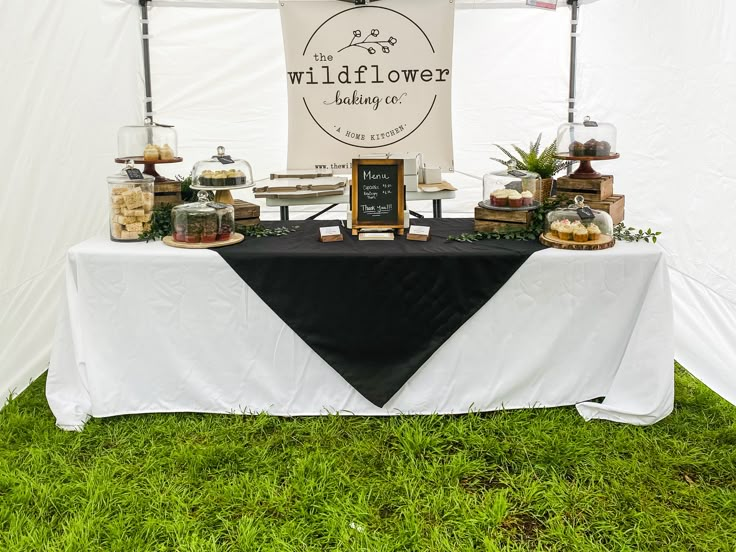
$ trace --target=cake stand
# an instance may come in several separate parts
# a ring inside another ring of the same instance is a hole
[[[131,156],[133,157],[115,158],[115,162],[118,163],[125,164],[130,161],[136,164],[143,164],[144,166],[143,174],[149,175],[154,177],[156,183],[165,182],[174,182],[159,174],[156,170],[156,165],[161,164],[179,163],[183,161],[183,157],[175,157],[171,159],[151,161],[147,161],[141,156]]]
[[[607,160],[617,159],[621,156],[617,153],[599,156],[577,156],[566,153],[559,153],[554,156],[558,159],[574,161],[578,161],[580,163],[578,169],[570,175],[571,178],[580,179],[587,179],[600,178],[602,174],[594,170],[591,164],[591,161]]]
[[[215,196],[214,200],[217,202],[234,205],[234,199],[230,191],[230,190],[243,189],[254,186],[253,182],[235,186],[204,186],[192,184],[190,189],[206,191],[215,191]]]

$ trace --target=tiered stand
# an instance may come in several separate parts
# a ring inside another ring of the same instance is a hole
[[[233,206],[235,202],[230,190],[242,189],[252,187],[254,183],[246,183],[246,184],[235,186],[203,186],[195,184],[191,184],[191,189],[198,190],[211,191],[215,191],[215,202],[225,203]]]
[[[577,161],[580,163],[578,169],[569,177],[576,179],[600,178],[602,175],[593,169],[591,163],[593,161],[619,159],[619,153],[603,156],[575,156],[569,153],[560,153],[554,156],[559,159],[573,161]]]

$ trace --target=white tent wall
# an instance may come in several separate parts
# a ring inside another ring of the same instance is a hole
[[[582,10],[579,75],[579,114],[589,113],[618,125],[620,159],[609,164],[615,175],[617,192],[626,194],[627,223],[650,226],[665,232],[660,243],[667,251],[674,297],[676,358],[693,374],[732,403],[736,404],[736,257],[733,253],[733,220],[736,209],[736,165],[732,162],[736,153],[736,18],[736,3],[731,0],[696,2],[689,0],[620,0],[613,2],[599,2]]]
[[[0,408],[8,396],[19,392],[46,369],[61,293],[63,260],[68,247],[106,229],[106,176],[116,168],[111,159],[116,149],[116,129],[124,124],[140,120],[143,112],[139,9],[115,0],[79,0],[64,2],[0,0],[0,73],[4,80],[0,93],[0,168],[0,234],[3,238],[0,247]]]
[[[735,106],[727,94],[736,88],[735,3],[725,0],[703,3],[690,0],[619,0],[584,5],[580,12],[578,118],[587,113],[618,124],[621,159],[597,166],[615,173],[617,192],[627,194],[627,222],[665,231],[661,243],[670,254],[675,305],[678,359],[699,378],[736,404],[736,261],[728,253],[729,220],[736,200],[730,191],[736,175],[728,156],[734,149]],[[18,244],[3,245],[0,297],[3,349],[0,353],[0,390],[17,388],[44,369],[54,320],[60,262],[68,245],[105,230],[104,177],[112,171],[116,128],[142,120],[142,98],[138,6],[131,0],[68,2],[59,17],[46,19],[52,3],[31,7],[24,2],[23,20],[40,31],[15,41],[14,51],[44,52],[36,37],[48,37],[58,68],[42,58],[38,70],[13,62],[13,73],[20,75],[20,89],[28,92],[18,111],[13,110],[0,151],[11,152],[9,178],[0,182],[0,191],[18,190],[23,177],[24,199],[37,196],[40,205],[29,219],[7,202],[0,208],[3,230],[33,221]],[[151,11],[153,94],[156,120],[177,125],[184,164],[172,167],[166,174],[185,174],[196,160],[209,156],[216,145],[224,144],[233,155],[250,159],[259,177],[286,162],[286,91],[278,9],[273,1],[201,0],[156,0]],[[553,140],[555,128],[567,117],[569,11],[562,3],[557,12],[529,9],[459,9],[456,18],[453,100],[456,170],[479,176],[491,167],[492,144],[526,143],[542,131],[545,142]],[[460,188],[457,200],[444,204],[445,214],[467,217],[481,194],[478,180],[457,174],[450,178]],[[523,1],[458,2],[459,7],[517,7]],[[68,43],[88,26],[90,49]],[[95,73],[104,67],[99,79],[68,79],[75,71]],[[36,87],[62,86],[50,102]],[[17,94],[3,89],[3,106],[18,105]],[[42,164],[30,157],[39,149],[46,152]],[[92,113],[90,120],[83,120],[78,113]]]

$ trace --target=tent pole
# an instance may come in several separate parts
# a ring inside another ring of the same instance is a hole
[[[578,12],[579,9],[578,0],[567,0],[567,4],[571,6],[571,24],[570,47],[570,60],[569,83],[568,106],[568,122],[573,124],[575,116],[576,90],[576,72],[577,34]],[[568,167],[567,174],[570,175],[572,171],[572,167]]]
[[[149,39],[148,12],[148,0],[139,0],[141,11],[142,38],[145,88],[145,118],[153,121],[152,93],[151,82]]]

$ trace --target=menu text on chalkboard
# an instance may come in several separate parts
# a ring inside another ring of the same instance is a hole
[[[404,204],[403,159],[353,159],[353,174],[351,196],[352,228],[354,236],[362,228],[378,227],[389,228],[398,228],[403,234],[404,222]]]

